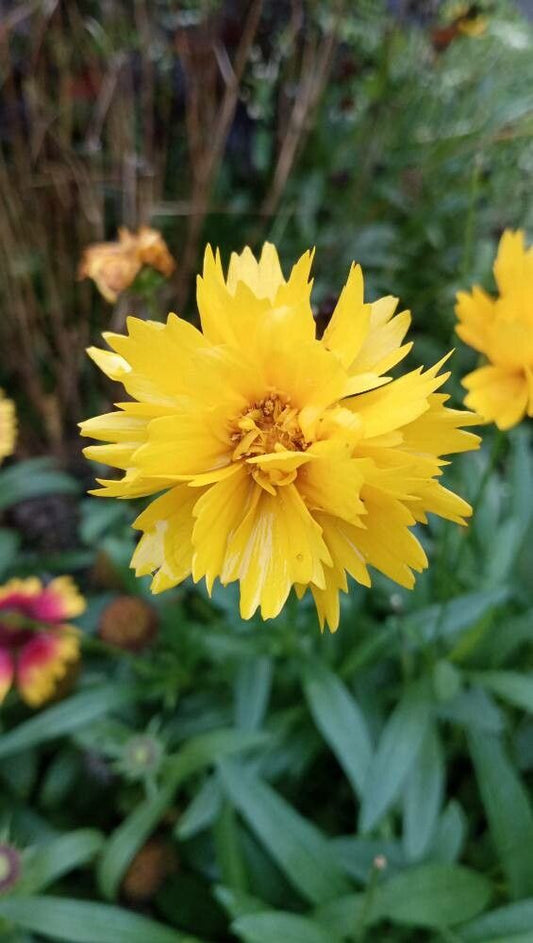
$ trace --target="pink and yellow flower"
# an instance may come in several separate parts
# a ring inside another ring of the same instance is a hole
[[[23,701],[32,707],[38,707],[53,696],[67,669],[79,659],[79,641],[76,629],[65,620],[81,615],[85,608],[85,602],[69,576],[63,576],[53,580],[45,586],[37,578],[13,579],[0,588],[0,704],[14,683]]]

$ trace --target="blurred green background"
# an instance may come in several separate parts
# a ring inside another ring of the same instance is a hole
[[[394,293],[413,313],[411,365],[431,364],[454,345],[454,293],[477,283],[493,289],[491,269],[499,236],[505,227],[533,230],[533,34],[525,3],[360,2],[105,0],[2,3],[0,19],[0,298],[0,384],[16,404],[19,428],[16,453],[0,471],[0,577],[71,573],[88,599],[80,673],[64,698],[35,714],[10,694],[0,718],[0,837],[22,852],[22,877],[0,898],[0,937],[14,943],[45,940],[92,943],[243,940],[247,943],[340,943],[347,940],[533,942],[533,710],[532,461],[530,430],[525,424],[504,437],[487,427],[481,452],[455,462],[445,477],[476,509],[468,532],[434,520],[421,536],[432,563],[411,594],[377,575],[371,591],[353,585],[336,636],[320,635],[313,609],[293,600],[273,623],[241,622],[234,588],[216,590],[212,599],[191,582],[156,599],[128,567],[136,536],[129,526],[142,505],[85,497],[95,471],[81,457],[76,422],[109,409],[118,391],[99,377],[83,351],[107,329],[122,330],[127,313],[162,319],[173,309],[195,321],[194,285],[206,241],[219,246],[226,262],[231,250],[275,241],[286,270],[307,247],[316,246],[314,300],[318,328],[325,326],[353,258],[363,265],[369,299]],[[84,247],[143,224],[160,229],[178,265],[169,279],[145,270],[112,306],[76,274]],[[459,343],[448,388],[461,401],[460,377],[477,365],[477,355]],[[150,623],[149,639],[142,653],[126,649],[123,636]]]

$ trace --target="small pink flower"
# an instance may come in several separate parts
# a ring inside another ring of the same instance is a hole
[[[64,676],[69,666],[79,659],[79,642],[76,630],[64,620],[80,615],[85,610],[85,601],[76,588],[69,576],[55,578],[45,587],[38,578],[14,579],[0,588],[0,704],[14,683],[22,699],[31,707],[38,707],[54,695],[58,683]]]

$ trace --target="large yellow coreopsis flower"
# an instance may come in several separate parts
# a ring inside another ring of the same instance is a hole
[[[462,382],[469,392],[465,399],[465,404],[476,411],[487,422],[494,421],[500,429],[505,430],[517,424],[526,414],[533,417],[533,246],[526,250],[523,232],[506,230],[501,238],[494,267],[494,275],[500,295],[495,299],[478,286],[474,287],[471,293],[458,292],[456,311],[460,321],[456,330],[461,339],[487,357],[489,363],[467,375]]]
[[[428,566],[425,553],[410,528],[432,511],[461,524],[472,509],[438,482],[444,455],[478,447],[478,437],[457,427],[477,421],[474,415],[445,407],[446,396],[437,392],[449,374],[438,374],[443,361],[425,372],[419,368],[395,380],[383,375],[404,357],[412,345],[402,343],[411,319],[408,311],[394,315],[398,300],[389,296],[365,305],[361,268],[353,265],[323,339],[317,340],[310,301],[312,252],[305,252],[285,281],[275,247],[266,243],[258,262],[249,249],[232,255],[226,279],[219,258],[208,247],[197,293],[202,332],[172,313],[165,324],[129,318],[127,336],[104,334],[112,352],[93,348],[88,352],[109,377],[121,381],[133,401],[117,404],[118,411],[82,422],[82,434],[110,443],[85,449],[87,457],[126,470],[121,481],[100,480],[99,494],[126,498],[162,492],[134,523],[143,533],[131,563],[139,576],[153,573],[152,591],[162,592],[191,574],[196,582],[205,577],[209,591],[218,576],[222,584],[240,581],[241,614],[248,619],[260,605],[264,619],[278,615],[293,585],[300,596],[309,588],[317,605],[321,626],[338,627],[340,590],[347,590],[346,572],[365,585],[370,586],[369,563],[405,587],[413,587],[414,573]]]

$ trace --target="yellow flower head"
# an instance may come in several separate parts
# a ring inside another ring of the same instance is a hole
[[[456,310],[460,322],[456,329],[461,339],[484,355],[489,363],[467,375],[462,382],[469,392],[465,399],[465,404],[476,411],[486,422],[494,421],[500,429],[505,430],[517,424],[526,415],[533,416],[533,247],[526,249],[523,232],[506,230],[501,239],[494,267],[494,273],[499,293],[495,299],[477,285],[471,293],[458,292]]]
[[[0,463],[6,457],[12,454],[15,446],[17,425],[16,420],[15,406],[13,402],[5,397],[2,390],[0,390]]]
[[[372,304],[364,303],[362,269],[353,265],[323,339],[317,340],[310,301],[312,252],[305,252],[285,281],[275,247],[266,243],[258,262],[249,249],[232,255],[226,279],[219,258],[208,246],[197,292],[202,332],[172,313],[165,324],[129,318],[127,336],[105,333],[111,352],[91,348],[88,353],[111,378],[120,380],[133,400],[118,404],[118,411],[82,422],[82,434],[108,443],[84,450],[87,457],[125,470],[122,480],[101,480],[99,494],[126,498],[162,492],[133,525],[143,533],[131,563],[138,575],[153,574],[152,591],[165,591],[192,573],[195,582],[205,577],[209,591],[217,577],[223,585],[239,580],[242,616],[248,619],[260,605],[264,619],[278,615],[293,585],[300,596],[310,588],[321,620],[335,630],[339,620],[339,590],[347,590],[346,573],[370,586],[369,563],[405,587],[413,587],[414,573],[427,566],[426,554],[409,528],[431,511],[462,524],[470,506],[439,484],[443,454],[476,448],[479,438],[457,427],[477,421],[473,415],[446,408],[446,396],[436,392],[449,374],[438,375],[441,362],[425,372],[420,368],[396,380],[384,375],[406,355],[411,345],[402,343],[411,319],[407,311],[395,315],[398,300],[388,296]]]
[[[143,266],[147,265],[159,271],[167,278],[175,268],[175,263],[161,235],[157,230],[142,226],[136,234],[131,232],[125,227],[119,228],[119,241],[93,244],[85,249],[79,266],[78,275],[80,279],[88,277],[94,281],[103,297],[113,304],[120,294],[130,286]]]

